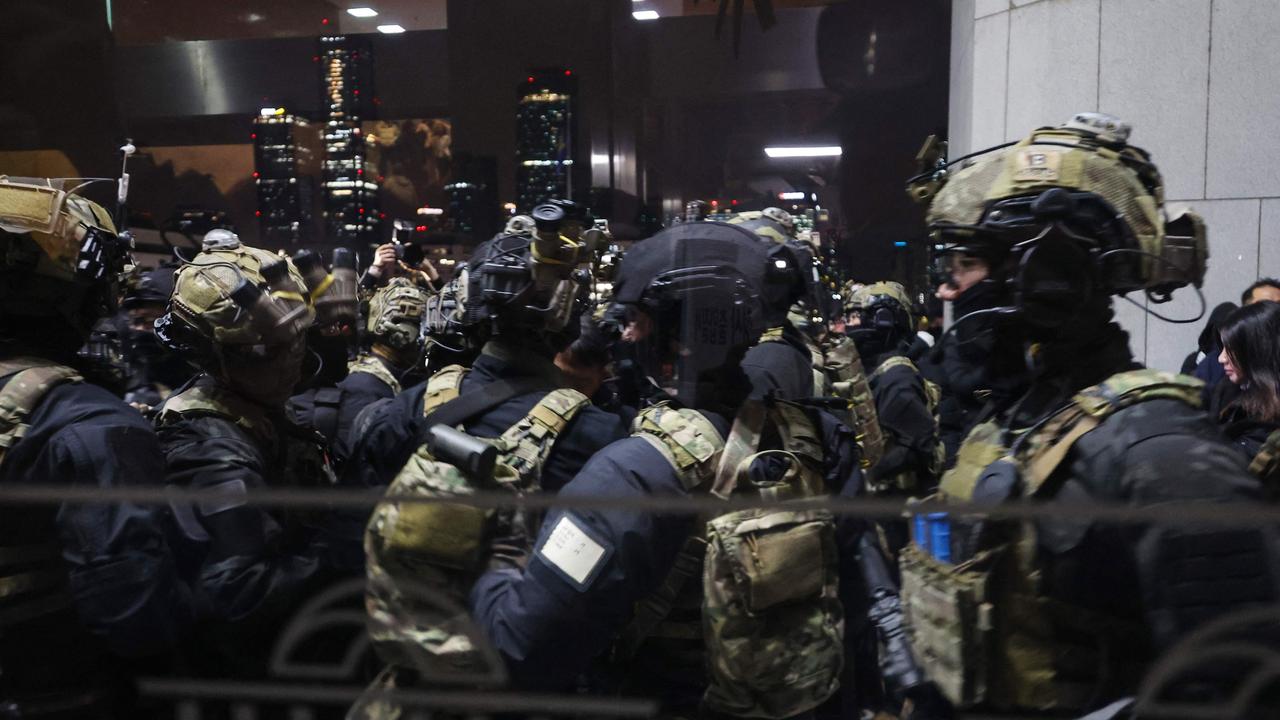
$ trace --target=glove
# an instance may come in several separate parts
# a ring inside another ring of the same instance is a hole
[[[526,531],[523,515],[517,512],[503,512],[498,516],[490,543],[487,570],[514,569],[520,571],[524,569],[532,549],[529,535]]]

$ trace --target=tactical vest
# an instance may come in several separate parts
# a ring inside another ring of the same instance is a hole
[[[933,445],[932,456],[926,469],[930,479],[937,478],[945,463],[945,448],[938,438],[939,419],[938,410],[941,398],[941,391],[938,385],[920,375],[918,367],[907,356],[895,355],[886,359],[874,369],[869,379],[878,378],[893,368],[907,367],[921,380],[925,395],[926,406],[933,419],[935,441]],[[926,492],[925,483],[912,471],[907,471],[890,478],[883,479],[879,487],[868,488],[872,493],[887,492],[905,492],[911,494]]]
[[[1103,682],[1131,682],[1136,663],[1130,656],[1145,643],[1145,630],[1138,620],[1115,618],[1047,596],[1043,588],[1044,564],[1033,523],[983,523],[966,538],[950,537],[948,553],[960,548],[959,564],[946,563],[922,548],[921,538],[905,547],[900,558],[903,602],[910,621],[914,649],[931,678],[954,703],[963,707],[984,704],[1004,709],[1047,710],[1081,710],[1095,700]],[[1053,497],[1061,483],[1051,481],[1078,439],[1121,409],[1155,399],[1172,399],[1199,408],[1201,383],[1195,379],[1152,370],[1125,372],[1075,394],[1072,403],[1019,437],[1011,450],[1002,429],[993,421],[975,426],[961,446],[955,466],[944,475],[939,489],[943,499],[970,502],[983,474],[1000,472],[1004,462],[1018,475],[1008,498],[1046,500]]]
[[[813,378],[811,397],[825,397],[830,395],[829,381],[824,370],[824,360],[821,349],[805,336],[805,345],[810,355]],[[785,343],[782,326],[768,329],[759,339],[760,343],[772,342]]]
[[[465,600],[481,569],[492,538],[536,534],[535,520],[522,514],[443,502],[413,502],[383,501],[376,506],[365,531],[369,633],[380,656],[391,665],[416,669],[422,676],[443,682],[485,682],[486,669],[501,662],[475,637]],[[546,394],[528,413],[497,438],[480,438],[498,448],[498,459],[492,478],[474,478],[448,462],[435,458],[426,445],[419,447],[387,489],[387,495],[441,498],[471,495],[478,491],[505,490],[520,494],[540,491],[540,472],[559,435],[590,399],[573,389],[557,389]],[[459,395],[467,368],[449,365],[431,377],[425,389],[423,413],[427,415]]]
[[[847,338],[840,338],[829,344],[824,353],[824,370],[830,380],[833,394],[848,401],[850,405],[852,426],[856,431],[858,444],[862,452],[862,463],[864,470],[879,462],[884,452],[884,438],[878,419],[875,403],[861,359],[854,342]]]
[[[372,375],[382,381],[392,389],[393,393],[398,395],[402,389],[400,381],[387,367],[380,359],[368,353],[361,353],[356,359],[348,364],[348,374],[359,373],[364,373]]]
[[[89,677],[55,677],[67,669],[85,670],[75,658],[61,663],[57,657],[84,639],[67,584],[67,572],[54,519],[56,506],[51,505],[30,509],[9,509],[23,514],[16,524],[11,516],[0,521],[0,618],[0,662],[0,704],[18,717],[40,717],[79,713],[95,716],[108,713],[105,705],[94,711],[93,706],[107,701],[107,693]],[[83,382],[83,377],[71,368],[33,357],[20,357],[0,362],[0,379],[9,378],[0,391],[0,468],[8,451],[21,441],[29,427],[28,419],[50,391],[62,384]],[[33,675],[28,668],[3,667],[9,662],[19,662],[38,663],[38,673],[54,673],[47,688],[29,687],[19,683]],[[80,648],[92,659],[93,647]],[[55,654],[44,663],[46,653]],[[37,646],[22,648],[29,641]]]
[[[316,431],[296,425],[289,425],[283,435],[277,424],[271,420],[263,407],[223,388],[208,376],[203,376],[166,400],[155,420],[156,427],[160,428],[196,417],[216,417],[234,424],[245,432],[263,452],[267,463],[268,480],[277,487],[332,487],[338,482],[329,460],[326,439]],[[305,519],[308,513],[298,513],[298,517]]]
[[[638,605],[632,622],[621,634],[614,648],[614,661],[650,673],[684,673],[683,684],[705,667],[706,685],[701,707],[714,713],[740,717],[789,718],[818,706],[835,692],[843,663],[843,611],[837,595],[838,567],[832,517],[824,511],[788,509],[784,501],[818,497],[823,491],[823,451],[817,429],[799,405],[775,400],[769,406],[749,403],[739,416],[727,442],[722,442],[714,426],[696,411],[659,405],[646,409],[637,418],[633,431],[663,453],[686,489],[722,497],[753,495],[783,503],[769,508],[736,511],[710,518],[700,532],[688,538],[659,589]],[[753,477],[752,463],[771,459],[784,460],[787,470],[769,480]],[[760,450],[762,438],[768,434],[775,449]]]

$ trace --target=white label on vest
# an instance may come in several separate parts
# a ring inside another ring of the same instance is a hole
[[[557,568],[579,585],[583,586],[604,557],[606,549],[579,527],[568,515],[562,516],[538,552],[546,562]]]

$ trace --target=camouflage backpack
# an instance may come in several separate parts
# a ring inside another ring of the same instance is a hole
[[[913,647],[932,680],[955,705],[964,707],[985,704],[1000,708],[1046,710],[1080,710],[1095,697],[1103,681],[1116,681],[1108,665],[1143,644],[1143,630],[1135,624],[1049,597],[1043,591],[1039,580],[1043,573],[1035,524],[1005,523],[995,526],[981,522],[960,547],[952,534],[950,548],[964,551],[958,563],[941,560],[916,542],[909,543],[900,556],[903,604],[909,619]],[[1154,399],[1173,399],[1199,408],[1201,382],[1192,378],[1151,370],[1120,373],[1075,395],[1072,403],[1018,438],[1010,450],[1003,431],[993,420],[976,426],[965,439],[954,466],[943,476],[939,494],[945,499],[971,503],[981,477],[1007,469],[1018,473],[1009,498],[1048,499],[1057,487],[1050,480],[1077,441],[1119,410]]]
[[[380,656],[393,665],[417,669],[422,675],[460,682],[483,682],[486,671],[495,667],[494,657],[476,641],[464,599],[482,568],[490,538],[513,534],[536,535],[534,519],[519,514],[445,502],[411,502],[383,501],[376,506],[364,534],[368,584],[366,600],[370,635]],[[472,495],[478,491],[505,490],[520,494],[538,491],[541,469],[559,434],[590,400],[573,389],[557,389],[546,394],[528,413],[497,438],[470,438],[482,447],[491,446],[498,450],[492,472],[482,477],[439,455],[427,443],[419,447],[386,490],[386,495],[443,498]],[[429,379],[424,396],[424,416],[429,416],[459,396],[467,368],[448,366]]]
[[[635,644],[660,625],[677,601],[686,580],[701,574],[701,635],[707,659],[708,682],[702,703],[712,713],[741,717],[787,718],[817,707],[837,690],[843,663],[843,610],[837,595],[838,571],[833,516],[822,510],[786,508],[786,501],[816,497],[823,492],[823,449],[814,425],[799,405],[774,400],[767,406],[749,402],[736,421],[727,443],[721,443],[717,431],[697,412],[660,405],[647,409],[636,419],[635,432],[661,450],[688,489],[698,488],[720,497],[751,495],[780,502],[773,507],[736,511],[714,517],[705,524],[704,534],[689,538],[660,589],[639,606],[631,626],[623,634],[621,642]],[[780,480],[753,479],[752,463],[771,455],[783,461],[787,467]],[[758,449],[765,434],[777,437],[776,449]]]
[[[923,388],[927,407],[934,420],[934,436],[937,440],[939,423],[939,407],[941,399],[941,390],[937,384],[922,376],[917,366],[907,356],[895,355],[884,360],[872,373],[869,379],[878,378],[893,368],[907,367],[920,378]],[[905,473],[887,480],[885,489],[892,489],[909,492],[916,492],[922,490],[920,479],[914,477],[914,473]],[[945,464],[945,448],[940,441],[935,441],[933,448],[933,454],[926,470],[930,478],[937,478]]]
[[[864,469],[871,467],[879,461],[884,452],[884,440],[868,379],[854,342],[845,336],[831,343],[824,351],[824,369],[830,381],[833,394],[849,402],[857,440],[862,453],[862,464]]]
[[[21,440],[28,428],[27,420],[42,399],[50,390],[63,383],[77,383],[83,381],[82,376],[71,368],[32,357],[19,357],[0,362],[0,378],[12,376],[0,391],[0,462],[2,462],[8,450]]]

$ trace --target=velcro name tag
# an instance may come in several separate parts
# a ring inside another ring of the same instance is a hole
[[[603,565],[611,550],[590,534],[569,516],[565,515],[560,518],[537,553],[545,562],[574,584],[580,590],[585,590]]]

